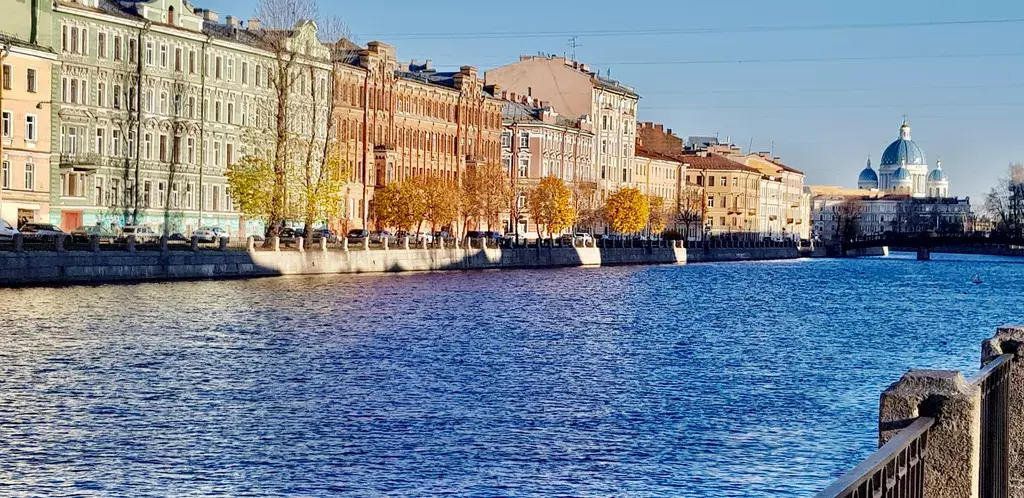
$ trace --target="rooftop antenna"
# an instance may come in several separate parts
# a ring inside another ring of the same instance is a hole
[[[771,150],[770,154],[774,159],[774,141],[772,141],[771,144]]]
[[[570,37],[567,45],[571,48],[572,52],[572,60],[575,61],[576,59],[576,49],[583,46],[578,43],[578,37],[574,35],[574,36]]]
[[[748,147],[748,153],[752,152],[753,150],[753,145],[754,137],[751,137]]]

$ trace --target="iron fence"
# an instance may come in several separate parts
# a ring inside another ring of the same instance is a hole
[[[924,473],[929,431],[935,423],[935,419],[930,417],[919,417],[908,427],[904,429],[859,465],[824,490],[817,494],[815,498],[924,498]]]
[[[1009,389],[1011,374],[1015,364],[1014,355],[1008,354],[999,357],[989,363],[968,381],[981,389],[981,434],[980,457],[979,488],[981,498],[1005,498],[1009,496],[1009,407]]]

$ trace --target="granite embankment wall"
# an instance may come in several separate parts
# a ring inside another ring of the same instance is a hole
[[[940,246],[928,249],[932,253],[959,254],[969,254],[988,255],[1018,257],[1024,257],[1024,247],[990,244],[992,245],[968,245],[946,246]],[[916,252],[918,248],[909,248],[893,247],[891,251],[910,252]]]
[[[94,252],[76,251],[60,252],[46,251],[0,252],[0,286],[87,284],[107,282],[128,282],[191,279],[242,278],[289,275],[335,274],[549,267],[670,264],[693,262],[792,259],[799,257],[797,248],[712,248],[708,250],[667,247],[619,248],[542,247],[509,249],[487,248],[325,251],[316,250],[250,251],[218,250],[180,251],[112,251]]]

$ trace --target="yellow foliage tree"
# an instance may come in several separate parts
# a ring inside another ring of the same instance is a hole
[[[559,233],[571,227],[577,217],[572,204],[572,193],[562,180],[555,177],[550,176],[542,179],[540,183],[529,192],[527,200],[531,217],[538,226],[538,232],[543,225],[542,236],[545,232],[549,235]]]
[[[647,196],[635,188],[623,188],[608,197],[604,211],[605,220],[611,227],[613,231],[620,233],[636,233],[642,231],[649,220],[650,208]]]
[[[432,231],[436,231],[451,223],[458,217],[459,204],[458,185],[440,176],[424,176],[421,181],[425,205],[425,212],[424,219],[430,223]]]
[[[649,218],[649,228],[652,234],[659,234],[665,230],[667,222],[667,216],[663,198],[659,196],[649,196],[649,207],[650,211]]]
[[[274,168],[270,162],[256,156],[246,155],[235,163],[228,166],[226,174],[229,188],[234,201],[245,216],[266,221],[272,218],[274,189]]]

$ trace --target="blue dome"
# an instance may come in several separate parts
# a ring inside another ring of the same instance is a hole
[[[886,166],[907,165],[914,166],[927,164],[925,156],[921,148],[916,143],[911,140],[910,127],[905,121],[900,127],[899,138],[888,146],[883,153],[881,165]]]
[[[878,178],[877,174],[872,168],[868,167],[863,170],[860,174],[858,181],[861,182],[871,182],[878,183]]]
[[[911,140],[905,139],[898,139],[888,146],[885,150],[882,157],[881,165],[926,165],[926,160],[925,155],[919,146]]]
[[[942,169],[935,169],[929,173],[927,177],[927,181],[932,182],[944,182],[948,181],[946,175]]]
[[[911,175],[908,169],[904,167],[899,167],[893,174],[893,181],[901,183],[911,183]]]

